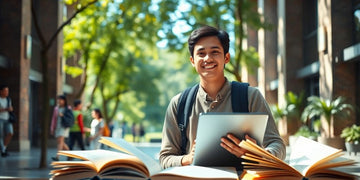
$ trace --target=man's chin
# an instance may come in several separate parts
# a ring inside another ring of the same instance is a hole
[[[209,80],[207,81],[213,80],[217,80],[219,77],[219,75],[215,73],[214,73],[204,72],[206,73],[201,73],[200,77],[205,80]]]

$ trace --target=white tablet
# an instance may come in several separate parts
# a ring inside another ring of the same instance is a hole
[[[194,157],[193,164],[201,166],[232,166],[237,167],[241,165],[241,160],[234,155],[228,152],[227,150],[220,146],[221,141],[221,137],[225,137],[227,133],[231,133],[242,140],[246,133],[247,134],[256,140],[258,144],[262,144],[268,119],[268,115],[264,113],[223,113],[214,112],[210,113],[204,113],[200,114],[199,119],[197,130],[196,144]]]

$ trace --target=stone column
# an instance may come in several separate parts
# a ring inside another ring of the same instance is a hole
[[[31,49],[31,27],[30,0],[14,0],[10,1],[0,1],[0,6],[1,18],[4,21],[0,21],[0,39],[3,41],[0,44],[0,54],[7,63],[2,67],[0,67],[0,75],[1,83],[4,83],[8,85],[10,90],[10,96],[12,99],[12,103],[15,113],[18,118],[18,122],[14,126],[14,134],[9,146],[10,151],[14,150],[19,151],[28,150],[30,147],[29,135],[28,131],[29,125],[29,90],[29,76]]]
[[[264,95],[268,103],[273,104],[277,104],[277,93],[276,89],[271,89],[270,84],[272,81],[276,81],[278,75],[277,74],[277,33],[276,29],[277,25],[277,0],[259,0],[258,7],[259,13],[263,15],[264,20],[272,25],[272,29],[260,29],[258,32],[258,37],[259,41],[258,48],[259,55],[260,67],[258,71],[259,89]]]
[[[303,33],[302,28],[303,24],[302,16],[303,18],[302,1],[300,0],[290,1],[282,0],[278,0],[278,53],[277,57],[278,79],[278,103],[280,107],[285,107],[286,104],[285,95],[288,91],[292,91],[299,94],[304,87],[302,80],[296,77],[297,70],[301,68],[303,64]],[[280,134],[284,137],[286,143],[288,139],[288,136],[294,134],[298,129],[300,125],[300,121],[295,119],[288,119],[284,118],[279,124],[279,130]]]

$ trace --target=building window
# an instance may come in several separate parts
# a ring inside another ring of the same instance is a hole
[[[305,79],[306,86],[306,90],[305,95],[308,96],[319,96],[320,92],[319,94],[319,74],[316,74],[316,75],[309,77]]]
[[[353,2],[355,3],[354,6],[353,18],[354,30],[355,42],[354,42],[355,44],[360,42],[360,3],[358,0]]]
[[[309,1],[303,1],[303,48],[304,62],[304,66],[309,65],[319,60],[318,53],[317,41],[318,21],[318,1],[311,0]]]

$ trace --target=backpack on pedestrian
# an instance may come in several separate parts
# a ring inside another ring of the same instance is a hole
[[[67,128],[72,126],[74,123],[74,116],[72,110],[70,108],[66,107],[64,111],[63,115],[61,119],[61,123],[63,127]]]
[[[104,129],[102,135],[102,136],[109,137],[110,137],[110,135],[111,133],[109,128],[106,122],[104,124]]]

